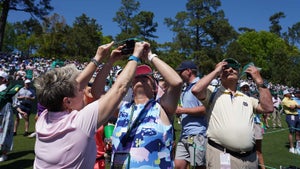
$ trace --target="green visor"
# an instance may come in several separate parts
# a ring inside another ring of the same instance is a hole
[[[226,58],[228,59],[224,59],[223,61],[228,63],[226,67],[228,68],[231,67],[236,70],[239,70],[240,66],[241,66],[239,62],[234,59],[230,58]]]

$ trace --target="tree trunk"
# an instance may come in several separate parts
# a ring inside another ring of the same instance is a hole
[[[0,51],[2,51],[4,36],[6,23],[8,15],[10,4],[10,0],[4,0],[2,4],[2,12],[0,18]]]

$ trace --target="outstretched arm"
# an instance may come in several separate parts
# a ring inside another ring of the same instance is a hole
[[[149,61],[153,64],[158,71],[163,77],[166,82],[167,82],[169,86],[167,90],[161,98],[161,106],[163,107],[167,114],[174,114],[177,106],[181,91],[183,82],[182,81],[181,77],[178,75],[176,71],[163,61],[157,57],[150,51],[148,54]]]
[[[88,83],[98,66],[97,65],[101,63],[106,56],[108,56],[110,49],[114,42],[111,42],[111,43],[99,46],[97,50],[96,54],[89,64],[86,67],[79,75],[76,80],[80,85],[80,89],[84,89]]]
[[[273,112],[274,107],[273,105],[272,96],[268,88],[266,87],[258,87],[259,93],[259,104],[257,108],[256,109],[257,112],[264,113],[269,113]],[[260,74],[259,70],[254,66],[250,66],[246,71],[248,73],[250,73],[253,79],[257,86],[262,86],[263,82],[264,83],[263,79]]]
[[[118,106],[122,99],[125,95],[126,94],[128,89],[135,74],[136,68],[138,64],[136,60],[130,60],[125,67],[113,85],[107,93],[99,99],[99,110],[98,121],[98,125],[102,125],[104,123],[113,115],[115,110]],[[146,42],[136,42],[133,54],[135,58],[140,59],[144,53],[144,48],[149,48],[150,44]],[[117,50],[114,52],[118,52],[121,53],[121,50]]]
[[[220,62],[216,65],[214,70],[207,75],[202,78],[194,85],[192,89],[192,93],[200,100],[204,100],[206,97],[206,90],[209,85],[211,81],[220,75],[223,69],[223,68],[227,63],[228,62]]]
[[[104,64],[104,65],[97,74],[97,75],[93,83],[93,85],[91,89],[91,94],[92,92],[93,97],[95,100],[100,98],[101,95],[104,94],[104,88],[106,83],[106,79],[112,67],[115,62],[116,61],[122,57],[120,51],[122,47],[123,46],[119,46],[117,49],[113,50],[107,63]]]

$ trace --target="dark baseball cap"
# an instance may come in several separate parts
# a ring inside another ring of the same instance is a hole
[[[180,71],[188,69],[193,69],[197,70],[197,67],[194,62],[187,60],[185,61],[183,61],[176,69],[176,71]]]

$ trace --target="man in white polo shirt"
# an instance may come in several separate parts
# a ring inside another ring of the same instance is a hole
[[[218,63],[213,71],[198,81],[191,91],[198,97],[206,107],[208,118],[209,119],[207,133],[208,141],[206,153],[206,160],[207,168],[258,168],[258,163],[255,150],[254,127],[254,122],[253,118],[255,113],[269,113],[273,112],[273,107],[272,98],[269,90],[264,83],[264,81],[260,74],[258,69],[254,66],[247,68],[246,73],[249,73],[256,84],[259,92],[259,101],[251,98],[241,92],[237,91],[237,86],[239,78],[239,73],[240,65],[235,59],[229,58]],[[212,80],[220,75],[221,82],[221,86],[217,88],[209,85]]]

